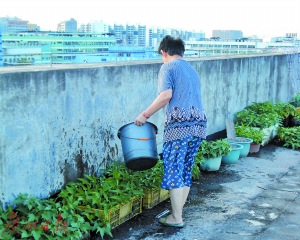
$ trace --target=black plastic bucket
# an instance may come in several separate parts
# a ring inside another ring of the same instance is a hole
[[[158,160],[157,147],[156,141],[157,127],[153,123],[147,122],[142,126],[138,126],[132,123],[127,124],[120,128],[118,132],[118,137],[121,141],[125,164],[127,168],[137,171],[141,171],[149,169],[155,166]]]

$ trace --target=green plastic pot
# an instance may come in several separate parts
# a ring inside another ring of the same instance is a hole
[[[227,139],[227,141],[229,141],[231,143],[239,144],[243,146],[243,147],[240,152],[240,158],[246,157],[249,153],[250,149],[250,144],[254,141],[250,138],[241,137],[237,137],[233,140],[234,139]]]
[[[239,144],[232,143],[230,144],[232,148],[230,153],[227,155],[222,156],[221,164],[233,164],[237,162],[240,156],[240,153],[243,148],[243,145]]]
[[[205,162],[201,162],[200,167],[201,170],[206,171],[215,171],[219,170],[219,169],[221,165],[222,156],[214,158],[205,158],[206,160]]]

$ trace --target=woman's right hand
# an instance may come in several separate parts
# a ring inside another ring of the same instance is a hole
[[[134,121],[134,125],[135,124],[139,126],[141,126],[145,124],[147,120],[147,119],[142,112]]]

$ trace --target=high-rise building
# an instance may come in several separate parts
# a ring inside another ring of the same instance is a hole
[[[119,44],[131,46],[138,46],[145,47],[146,45],[146,26],[142,25],[134,26],[136,25],[128,25],[128,23],[125,27],[122,25],[116,25],[115,23],[113,30],[109,29],[109,33],[111,33],[115,34],[117,44]]]
[[[85,32],[86,30],[86,25],[84,24],[79,24],[78,27],[77,31],[80,32]]]
[[[135,42],[135,26],[133,25],[126,25],[126,45],[136,46],[134,45],[136,45]]]
[[[57,31],[60,32],[77,32],[77,21],[73,18],[72,18],[69,20],[60,22],[57,26]]]
[[[146,26],[144,25],[138,25],[138,46],[145,47],[146,45]]]
[[[167,35],[172,35],[171,30],[170,28],[166,29],[162,29],[162,37],[163,37]]]
[[[86,32],[92,32],[92,24],[91,23],[87,23],[85,27]]]
[[[201,31],[197,32],[193,31],[193,32],[183,30],[169,29],[163,29],[155,27],[151,27],[147,32],[147,41],[146,46],[150,46],[156,48],[157,48],[160,42],[166,35],[177,36],[184,40],[185,41],[203,41],[205,38],[205,33]]]
[[[201,41],[205,40],[205,33],[201,31],[199,32],[192,31],[194,32],[188,31],[183,31],[181,34],[182,39],[186,41]]]
[[[179,30],[173,29],[168,29],[169,33],[169,35],[174,36],[181,37],[181,33],[180,35],[181,32]]]
[[[123,25],[118,25],[114,24],[114,28],[113,32],[115,35],[116,41],[118,44],[123,43],[123,32],[124,28]]]
[[[205,32],[199,31],[201,32],[193,32],[193,36],[196,40],[201,41],[201,40],[205,40]]]
[[[86,24],[79,24],[78,31],[79,32],[83,32],[100,33],[110,33],[110,27],[107,23],[106,25],[102,20],[100,21],[93,21]]]
[[[237,40],[243,38],[243,32],[239,30],[213,30],[212,33],[212,37],[215,38],[219,38],[219,39],[224,41],[229,40]]]
[[[153,27],[154,28],[150,28],[148,32],[149,36],[148,34],[148,43],[147,45],[151,47],[157,48],[159,44],[163,37],[163,30],[161,28]]]
[[[8,18],[0,18],[0,27],[2,31],[2,33],[7,33],[8,31]]]
[[[91,22],[91,31],[95,33],[109,33],[109,25],[105,23],[101,20],[102,21],[95,21]]]

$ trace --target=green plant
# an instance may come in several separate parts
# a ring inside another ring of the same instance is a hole
[[[83,233],[87,233],[94,228],[90,224],[85,222],[82,216],[81,216],[71,209],[64,206],[60,203],[53,200],[55,199],[46,199],[42,200],[25,194],[19,194],[13,203],[15,208],[8,207],[6,211],[0,210],[0,234],[3,239],[27,238],[34,239],[80,239],[83,235]]]
[[[159,160],[155,166],[150,169],[143,171],[133,171],[131,176],[138,181],[141,189],[160,189],[161,187],[161,183],[164,171],[163,165],[163,161],[161,160]]]
[[[290,116],[294,116],[296,112],[296,108],[291,104],[286,102],[279,101],[275,104],[276,110],[276,112],[281,116],[285,118],[288,118]]]
[[[268,128],[272,126],[279,125],[280,125],[283,119],[283,115],[282,117],[278,112],[278,108],[272,103],[268,101],[265,102],[255,103],[251,104],[253,105],[248,106],[244,109],[235,113],[235,117],[234,122],[237,125],[241,125],[243,124],[247,126],[253,127],[264,128]]]
[[[295,127],[287,128],[279,127],[277,133],[280,140],[284,142],[284,145],[282,145],[286,147],[290,147],[293,149],[299,149],[300,147],[300,127]]]
[[[141,184],[138,183],[138,179],[132,177],[131,171],[121,164],[117,163],[110,165],[105,173],[99,177],[85,175],[85,178],[78,178],[78,182],[72,182],[67,184],[65,188],[59,193],[58,197],[64,205],[72,209],[80,210],[80,214],[85,217],[83,218],[93,226],[91,230],[99,232],[103,238],[105,233],[111,235],[111,228],[108,216],[109,216],[109,210],[116,209],[119,205],[130,202],[130,199],[135,196],[143,196],[144,194],[141,188]],[[104,210],[102,212],[98,211],[90,211],[90,209]]]
[[[251,111],[257,114],[271,113],[275,113],[276,111],[276,109],[273,103],[269,101],[264,101],[266,102],[255,102],[250,105],[244,108]]]
[[[296,120],[298,120],[299,122],[300,118],[300,107],[297,107],[295,111],[295,116],[294,116]]]
[[[242,137],[249,138],[253,140],[253,143],[258,144],[262,142],[264,134],[262,130],[261,129],[252,127],[246,126],[242,123],[242,125],[240,126],[235,126],[235,130],[237,138],[238,137]]]
[[[200,152],[204,158],[214,158],[229,154],[231,150],[231,148],[230,144],[227,140],[223,139],[218,139],[220,140],[211,141],[203,140],[203,141],[199,149]]]
[[[295,96],[292,97],[292,99],[291,104],[297,108],[298,107],[300,107],[300,92],[297,92]]]
[[[115,206],[123,203],[127,203],[132,197],[137,196],[141,196],[144,194],[142,190],[137,183],[136,179],[129,176],[129,172],[118,171],[115,167],[112,171],[112,176],[108,175],[99,177],[85,175],[85,178],[78,178],[79,182],[72,182],[67,184],[66,188],[61,191],[58,196],[61,198],[62,202],[66,205],[70,204],[77,206],[87,206],[98,209],[102,209],[106,212],[111,208]]]
[[[198,151],[196,155],[192,170],[192,178],[195,180],[200,179],[200,176],[201,172],[199,167],[201,163],[205,161],[205,159],[200,151]]]

